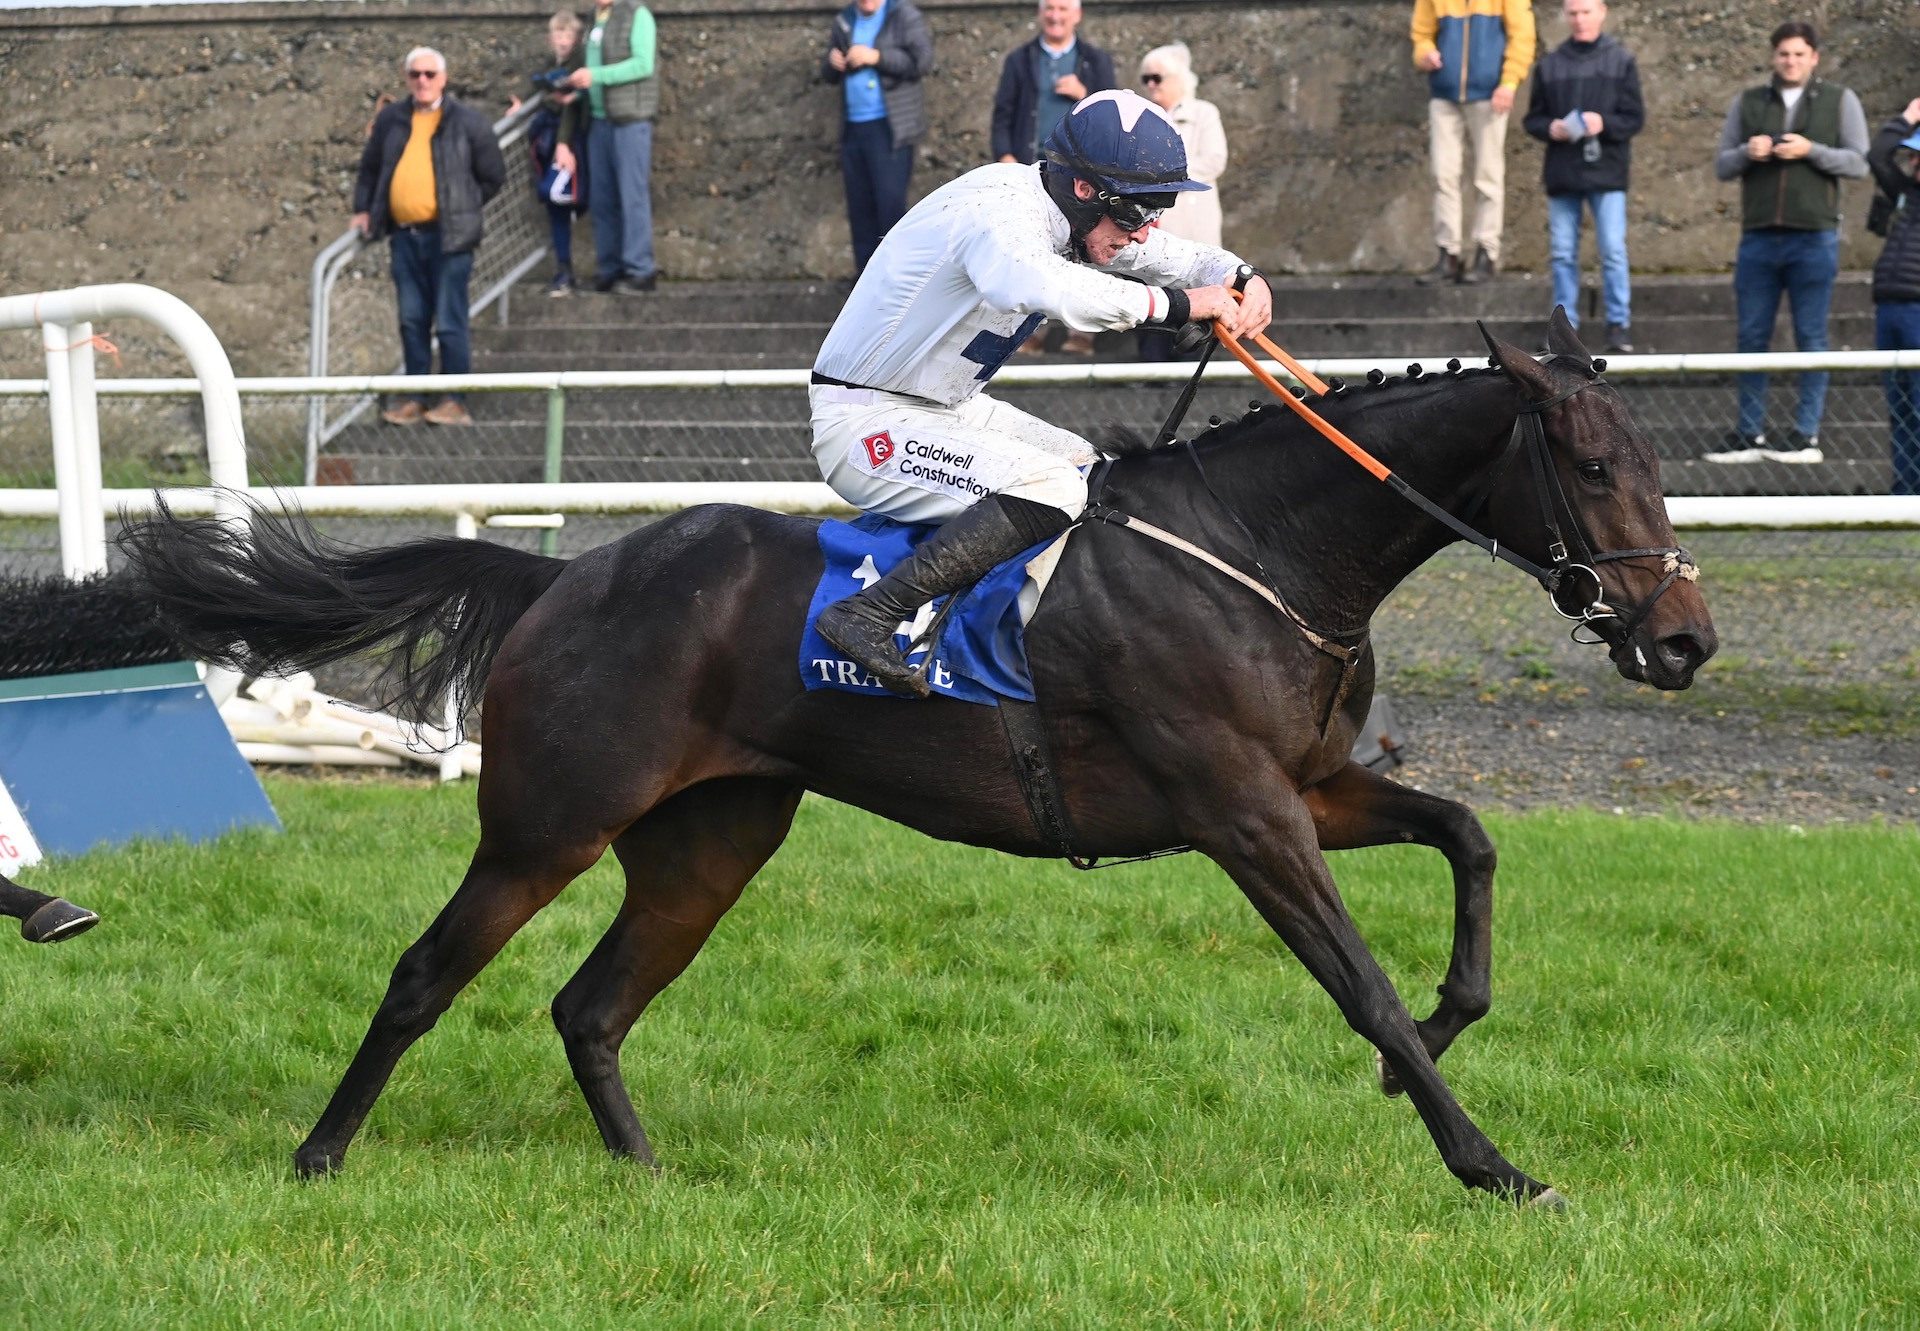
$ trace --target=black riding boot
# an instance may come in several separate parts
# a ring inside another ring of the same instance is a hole
[[[999,564],[1066,530],[1073,522],[1063,510],[1014,496],[990,495],[949,521],[880,581],[823,609],[816,624],[823,638],[897,694],[925,698],[930,691],[924,677],[908,667],[895,638],[896,630],[922,606],[940,596],[968,588]]]

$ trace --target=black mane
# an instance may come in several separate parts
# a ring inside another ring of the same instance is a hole
[[[1505,372],[1493,366],[1384,377],[1347,385],[1336,379],[1330,380],[1331,393],[1306,395],[1303,400],[1324,416],[1332,405],[1355,401],[1355,393],[1370,401],[1390,401],[1396,390],[1452,379],[1501,377]],[[1095,441],[1102,451],[1118,459],[1143,457],[1186,446],[1181,438],[1159,444],[1141,428],[1111,422],[1102,429]],[[1281,411],[1281,403],[1269,397],[1256,400],[1248,412],[1210,426],[1190,439],[1196,445],[1233,442],[1252,425],[1266,421],[1268,412]],[[1290,412],[1282,412],[1287,421],[1297,420]]]

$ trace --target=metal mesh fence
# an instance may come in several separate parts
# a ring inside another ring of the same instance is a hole
[[[808,453],[807,399],[799,388],[576,390],[566,393],[564,428],[559,438],[560,478],[575,481],[813,480],[818,477]],[[1618,377],[1620,389],[1660,456],[1668,495],[1864,495],[1889,493],[1892,467],[1884,391],[1878,371],[1833,372],[1817,462],[1786,462],[1769,458],[1729,463],[1708,456],[1724,450],[1734,417],[1735,375],[1701,374]],[[470,393],[474,426],[452,429],[387,427],[370,414],[350,422],[321,450],[321,479],[364,484],[534,481],[542,479],[548,444],[549,402],[543,392]],[[1112,424],[1150,432],[1160,424],[1178,388],[1164,383],[998,386],[996,397],[1094,438]],[[1214,416],[1238,416],[1259,391],[1251,381],[1207,382],[1188,417],[1188,433]],[[1775,420],[1791,417],[1794,375],[1775,375]]]

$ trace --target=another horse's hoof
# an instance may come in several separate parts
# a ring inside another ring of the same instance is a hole
[[[99,923],[99,917],[96,913],[65,900],[57,898],[48,902],[25,919],[21,926],[21,936],[32,943],[54,943],[78,936]]]
[[[1376,1063],[1379,1082],[1383,1094],[1389,1098],[1398,1097],[1403,1093],[1403,1089],[1396,1075],[1388,1064],[1383,1055],[1376,1051]]]
[[[1523,1209],[1532,1209],[1559,1213],[1568,1210],[1568,1202],[1555,1188],[1549,1187],[1523,1203]]]

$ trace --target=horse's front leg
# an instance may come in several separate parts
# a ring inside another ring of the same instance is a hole
[[[0,914],[20,919],[22,936],[32,942],[48,943],[63,941],[86,931],[99,922],[98,914],[70,902],[26,889],[0,875]]]
[[[1271,926],[1332,997],[1351,1027],[1374,1045],[1418,1111],[1449,1169],[1466,1185],[1518,1201],[1560,1206],[1559,1194],[1509,1163],[1462,1109],[1442,1077],[1391,982],[1370,953],[1342,901],[1318,845],[1314,821],[1304,799],[1276,778],[1242,780],[1232,790],[1212,789],[1188,811],[1193,842],[1224,867]],[[1252,764],[1220,770],[1250,771]]]
[[[1455,915],[1451,961],[1433,1014],[1416,1024],[1425,1049],[1436,1061],[1465,1028],[1485,1015],[1491,1004],[1490,971],[1492,923],[1492,887],[1497,854],[1479,819],[1466,806],[1404,786],[1351,761],[1341,772],[1304,793],[1321,850],[1342,850],[1403,842],[1439,849],[1454,871]],[[1379,1069],[1383,1092],[1398,1095],[1402,1086],[1383,1060]]]

